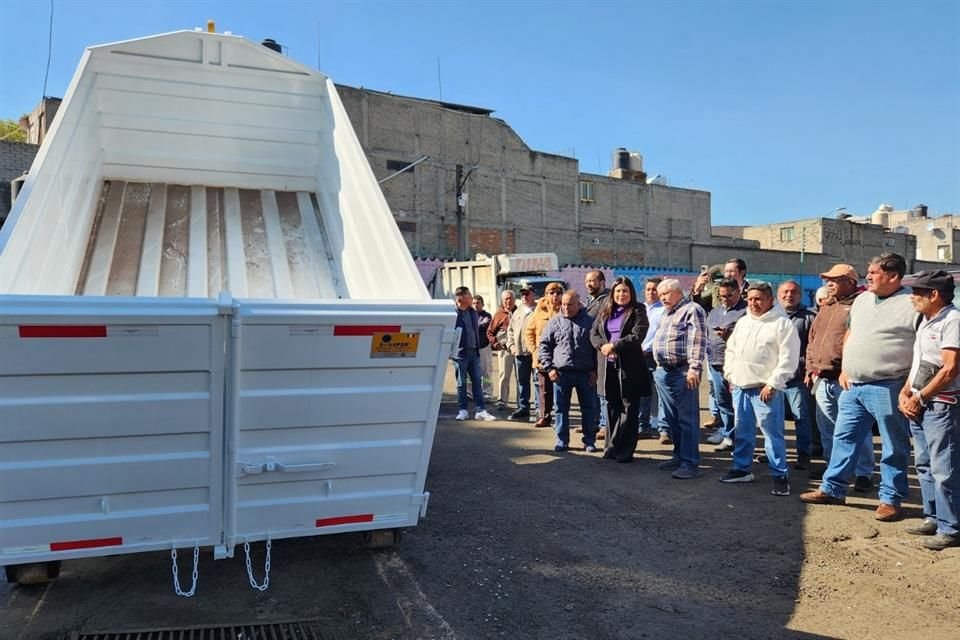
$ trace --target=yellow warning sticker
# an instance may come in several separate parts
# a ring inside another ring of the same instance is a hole
[[[393,358],[416,357],[418,348],[420,333],[416,332],[409,333],[393,332],[386,333],[382,332],[375,332],[372,337],[371,352],[371,358]]]

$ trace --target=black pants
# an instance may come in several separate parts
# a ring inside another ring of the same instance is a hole
[[[623,397],[618,370],[614,363],[607,363],[605,389],[607,401],[608,421],[608,433],[604,458],[611,458],[624,462],[631,460],[638,441],[639,405],[638,398]]]

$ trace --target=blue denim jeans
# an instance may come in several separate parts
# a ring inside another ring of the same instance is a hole
[[[832,455],[835,427],[838,414],[840,396],[843,390],[838,381],[829,379],[820,379],[817,384],[815,393],[816,407],[816,422],[821,435],[821,442],[823,449],[823,458],[829,464]],[[855,471],[856,476],[871,477],[875,466],[875,456],[873,448],[872,430],[868,429],[865,433],[863,442],[857,460]]]
[[[459,410],[467,410],[468,405],[467,392],[467,377],[469,376],[472,386],[472,394],[477,412],[485,410],[482,386],[482,377],[479,353],[469,353],[463,352],[459,359],[454,360],[454,366],[457,384],[458,404]]]
[[[937,520],[938,533],[953,536],[960,535],[960,404],[950,404],[935,401],[928,403],[919,421],[911,420],[910,425],[914,440],[915,465],[921,489],[924,517]]]
[[[559,371],[559,378],[554,384],[554,404],[556,413],[555,430],[558,442],[565,445],[569,445],[569,430],[570,426],[569,413],[573,389],[576,390],[581,412],[582,440],[584,445],[595,445],[597,425],[596,387],[588,383],[589,372],[570,370]]]
[[[687,366],[668,371],[659,367],[654,374],[654,379],[661,402],[662,420],[666,422],[673,444],[673,459],[678,461],[684,466],[695,468],[699,466],[700,459],[699,446],[699,388],[689,389],[686,382]]]
[[[653,429],[652,414],[653,396],[656,395],[657,409],[657,430],[664,432],[668,432],[665,420],[660,394],[656,392],[655,384],[650,396],[642,396],[639,400],[638,404],[639,410],[638,430],[641,431]],[[655,362],[651,354],[645,354],[646,359],[651,377],[651,384],[653,384],[653,377],[657,368]]]
[[[796,448],[797,454],[809,456],[811,452],[812,440],[812,428],[809,406],[810,392],[802,382],[794,386],[787,386],[784,391],[785,401],[790,408],[795,420]]]
[[[719,416],[721,433],[723,437],[732,439],[735,430],[734,409],[733,399],[727,383],[723,376],[722,366],[719,370],[708,364],[707,369],[711,385],[711,399],[717,410],[713,414]]]
[[[531,376],[532,372],[532,356],[527,355],[525,356],[517,356],[515,359],[515,367],[517,382],[517,400],[518,410],[530,411]]]
[[[882,445],[882,451],[880,463],[881,483],[878,493],[881,502],[898,507],[908,495],[907,468],[910,446],[907,421],[898,408],[898,394],[904,383],[903,379],[854,384],[840,395],[839,408],[830,463],[823,477],[821,490],[834,497],[845,498],[859,455],[865,443],[865,435],[870,433],[874,419],[878,422]]]
[[[742,471],[750,471],[753,463],[756,440],[756,432],[758,425],[764,435],[765,447],[771,477],[788,477],[786,457],[784,414],[784,392],[777,390],[769,401],[765,402],[760,399],[761,387],[748,389],[734,387],[732,394],[736,419],[733,458],[733,468]]]

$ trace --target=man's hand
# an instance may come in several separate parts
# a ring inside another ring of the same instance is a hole
[[[765,385],[761,390],[759,396],[762,402],[767,403],[773,398],[777,390],[769,385]]]
[[[919,418],[923,408],[918,395],[908,391],[908,392],[901,391],[899,398],[899,409],[907,418],[914,419]]]
[[[512,355],[517,356],[518,354],[518,348],[515,344],[514,346],[510,348]]]
[[[808,388],[812,388],[813,384],[813,378],[812,374],[806,373],[803,380],[803,384]]]
[[[608,357],[614,353],[614,345],[611,343],[607,343],[602,345],[600,349],[601,354]]]
[[[692,370],[688,370],[686,377],[686,381],[688,389],[695,389],[699,386],[700,382],[700,376],[699,372]]]
[[[588,386],[596,386],[598,378],[596,371],[590,371],[588,375]]]
[[[702,292],[708,282],[710,277],[709,272],[702,272],[697,278],[692,288],[692,294],[698,294]]]
[[[552,369],[550,370],[549,370],[547,375],[548,375],[549,380],[553,382],[557,382],[560,376],[559,373],[560,372],[556,369]]]
[[[847,390],[851,389],[851,384],[845,372],[841,372],[838,379],[838,382],[842,389]]]

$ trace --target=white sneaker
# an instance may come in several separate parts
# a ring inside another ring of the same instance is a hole
[[[465,410],[460,410],[457,415],[455,419],[459,421],[464,421],[468,419],[468,412]]]
[[[716,445],[721,444],[724,440],[722,433],[718,430],[706,438],[707,443]]]
[[[495,421],[497,418],[485,410],[477,412],[474,416],[476,420],[491,421]]]

